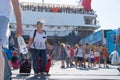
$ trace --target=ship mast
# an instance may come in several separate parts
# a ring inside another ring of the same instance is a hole
[[[44,0],[42,0],[42,4],[44,5]]]

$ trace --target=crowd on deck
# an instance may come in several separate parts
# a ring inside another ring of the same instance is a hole
[[[51,4],[53,5],[47,4],[43,4],[45,5],[39,4],[31,3],[33,4],[26,3],[22,3],[20,4],[23,11],[30,11],[43,12],[50,12],[63,13],[68,13],[81,14],[93,14],[94,16],[94,12],[95,13],[93,9],[92,9],[88,11],[85,10],[85,9],[78,6],[73,6],[67,5],[69,6],[61,5],[57,5]]]
[[[67,5],[62,5],[48,4],[43,4],[45,5],[41,4],[29,3],[21,3],[20,5],[22,10],[25,11],[41,12],[49,12],[60,13],[75,14],[89,14],[94,15],[95,13],[95,11],[93,9],[89,10],[85,10],[85,9],[79,6],[75,6],[69,5],[65,6]],[[97,20],[95,19],[91,20],[87,19],[85,20],[85,24],[91,24],[89,25],[96,24],[94,25],[99,24]]]

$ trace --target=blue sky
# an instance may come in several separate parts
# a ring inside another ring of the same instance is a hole
[[[116,28],[120,27],[120,9],[119,4],[120,6],[120,0],[92,0],[91,7],[92,5],[92,10],[93,8],[95,12],[96,11],[97,16],[98,14],[98,18],[96,19],[98,19],[101,26],[101,29],[118,29]],[[75,5],[79,4],[77,2],[80,0],[44,0],[45,3],[49,3],[60,4],[67,4]],[[30,2],[40,2],[41,4],[42,0],[21,0],[19,1]]]

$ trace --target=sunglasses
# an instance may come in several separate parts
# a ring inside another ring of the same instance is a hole
[[[37,22],[37,25],[43,25],[43,23],[39,22]]]

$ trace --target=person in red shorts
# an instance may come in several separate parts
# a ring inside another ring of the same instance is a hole
[[[94,50],[94,55],[95,67],[97,62],[98,62],[99,66],[99,68],[101,68],[100,63],[100,49],[98,44],[96,44]]]

